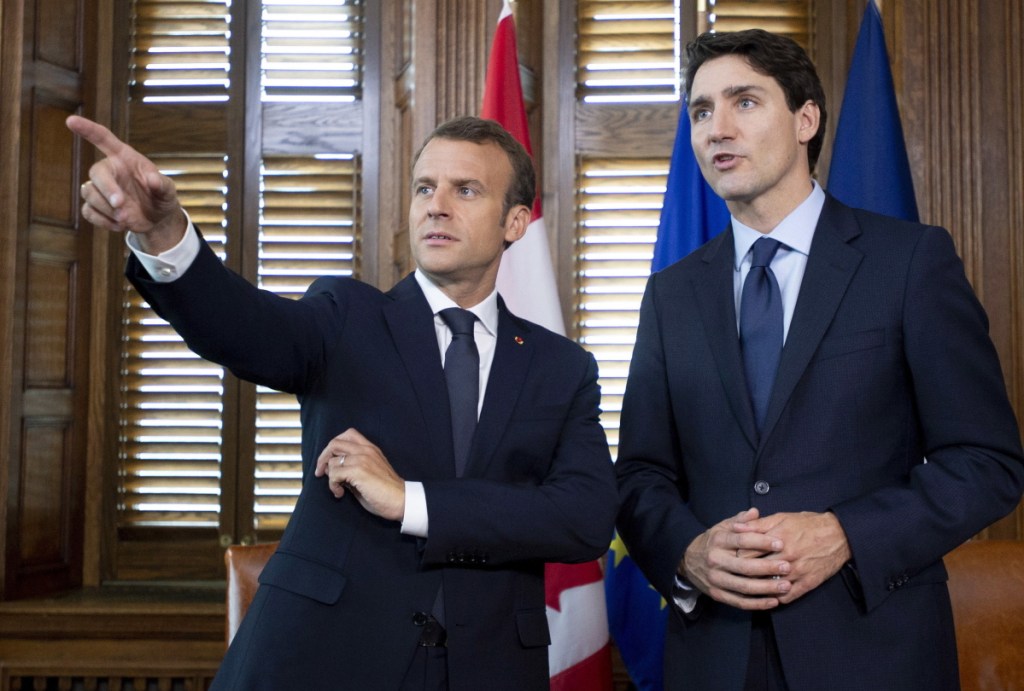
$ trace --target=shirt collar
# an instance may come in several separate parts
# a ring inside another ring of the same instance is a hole
[[[767,236],[779,241],[790,249],[808,256],[816,226],[826,199],[825,193],[816,180],[812,180],[812,190],[808,197],[778,224]],[[731,217],[734,240],[735,253],[734,266],[737,271],[755,241],[766,235],[739,222],[735,217]]]
[[[421,270],[417,268],[414,273],[415,278],[421,289],[435,317],[444,309],[460,306],[449,297],[427,276]],[[480,322],[491,335],[496,335],[498,322],[497,289],[495,288],[484,300],[468,309],[475,314]]]

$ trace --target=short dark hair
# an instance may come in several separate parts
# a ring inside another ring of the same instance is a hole
[[[523,205],[532,210],[536,192],[536,174],[532,158],[519,141],[497,122],[472,116],[463,116],[446,121],[434,129],[426,138],[413,159],[414,167],[427,143],[435,139],[442,139],[471,142],[476,144],[495,143],[505,152],[512,169],[512,178],[506,191],[502,214],[503,221],[513,206]]]
[[[755,71],[775,79],[784,92],[790,111],[794,112],[809,100],[819,107],[820,118],[818,131],[808,144],[809,169],[813,172],[823,145],[827,115],[824,90],[814,65],[803,48],[790,38],[758,29],[737,32],[703,33],[687,46],[688,63],[686,67],[685,82],[686,93],[689,97],[696,72],[708,60],[725,55],[741,55]]]

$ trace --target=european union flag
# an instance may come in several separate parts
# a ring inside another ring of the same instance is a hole
[[[629,555],[621,539],[617,535],[609,550],[605,579],[605,590],[610,630],[637,691],[663,691],[663,656],[667,610],[665,601],[652,587]],[[701,174],[691,147],[689,119],[684,105],[680,115],[651,269],[660,270],[689,254],[725,228],[729,221],[729,214],[724,202],[711,190]]]
[[[615,641],[631,679],[638,691],[663,691],[663,657],[667,611],[665,602],[657,591],[652,588],[638,567],[629,556],[624,544],[617,534],[608,552],[605,579],[605,590],[610,632]]]
[[[918,221],[918,213],[911,174],[893,84],[880,14],[873,0],[869,0],[862,19],[846,86],[835,139],[828,182],[828,192],[848,205],[912,221]]]

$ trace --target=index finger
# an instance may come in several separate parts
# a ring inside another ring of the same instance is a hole
[[[102,125],[81,116],[71,115],[66,120],[66,126],[74,133],[90,143],[106,156],[113,156],[123,151],[127,145],[115,136],[109,129]]]

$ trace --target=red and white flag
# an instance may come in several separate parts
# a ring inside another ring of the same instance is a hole
[[[503,255],[497,279],[497,287],[510,310],[516,314],[564,335],[564,326],[547,235],[542,216],[541,201],[539,193],[534,202],[532,220],[524,237],[510,247]],[[497,121],[521,143],[532,156],[527,119],[522,93],[517,55],[515,26],[510,7],[505,0],[498,22],[487,68],[481,117]]]
[[[612,662],[601,566],[594,561],[582,564],[547,564],[545,572],[546,608],[552,642],[548,652],[552,691],[612,691]],[[534,202],[532,221],[524,237],[509,248],[503,256],[497,279],[498,290],[512,312],[564,335],[564,326],[547,235],[542,216],[540,195]],[[519,73],[514,20],[509,4],[505,0],[498,22],[488,64],[481,116],[499,122],[532,154]]]

